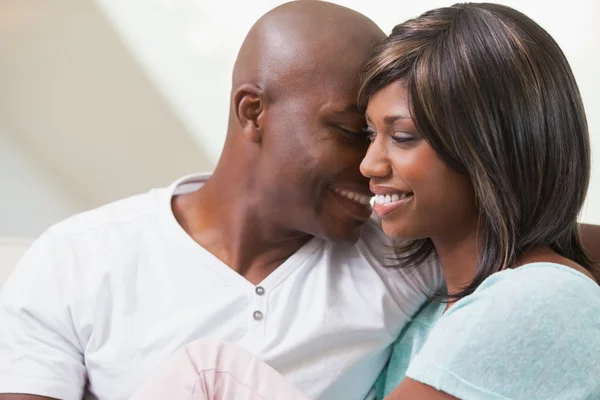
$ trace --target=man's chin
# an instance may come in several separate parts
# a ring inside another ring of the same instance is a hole
[[[337,244],[351,246],[355,244],[359,239],[361,234],[362,226],[365,224],[363,223],[352,222],[351,224],[340,224],[334,228],[330,229],[327,229],[323,235],[318,235],[323,239],[333,242]]]

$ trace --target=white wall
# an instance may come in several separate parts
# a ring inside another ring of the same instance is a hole
[[[13,270],[15,266],[22,256],[30,244],[30,240],[0,237],[0,289]]]
[[[259,16],[284,1],[274,0],[225,0],[217,2],[198,0],[85,0],[95,3],[110,20],[136,62],[164,98],[176,117],[185,125],[185,130],[173,123],[178,131],[189,130],[207,155],[212,166],[218,158],[224,141],[227,119],[231,69],[239,47],[247,31]],[[598,43],[600,36],[600,0],[575,0],[554,3],[543,0],[498,0],[498,2],[513,6],[534,18],[553,35],[562,47],[570,61],[580,86],[589,121],[594,157],[592,181],[582,220],[600,224],[600,120],[600,49]],[[35,236],[51,223],[87,207],[88,202],[70,185],[62,180],[23,143],[15,141],[19,133],[0,130],[0,235]],[[388,33],[395,24],[431,8],[450,4],[454,1],[424,0],[417,1],[379,0],[331,0],[367,14]],[[8,104],[14,104],[14,93],[5,93]],[[39,8],[45,2],[38,0],[27,4]],[[164,135],[173,135],[174,129],[165,129]],[[5,17],[4,24],[20,19]],[[78,8],[86,8],[74,1],[63,5],[78,4]],[[24,115],[29,115],[30,108],[24,108]],[[52,48],[47,48],[47,53],[53,53]],[[0,125],[7,123],[0,118]]]
[[[81,209],[87,209],[156,187],[167,185],[182,175],[212,169],[203,151],[153,83],[147,78],[139,64],[93,0],[1,0],[0,6],[0,126],[7,129],[1,133],[0,156],[0,234],[33,236],[50,223]]]
[[[0,237],[4,236],[32,238],[40,234],[51,224],[82,210],[86,207],[85,201],[79,199],[65,183],[57,179],[47,166],[42,164],[24,148],[13,141],[5,129],[0,128]]]
[[[227,118],[231,70],[240,44],[254,21],[271,8],[285,2],[276,0],[257,0],[253,1],[227,0],[216,2],[192,0],[96,0],[114,24],[151,78],[162,91],[180,117],[197,137],[213,163],[217,160],[224,141]],[[587,109],[592,140],[594,161],[600,157],[600,78],[597,73],[600,69],[600,24],[596,21],[600,16],[600,0],[571,0],[567,2],[552,2],[544,0],[498,0],[497,2],[514,7],[532,17],[553,35],[568,57],[580,86],[584,103]],[[329,0],[350,7],[367,15],[389,33],[394,25],[432,8],[454,4],[454,0],[403,0]],[[594,163],[592,180],[587,203],[582,217],[584,221],[600,224],[600,161]]]

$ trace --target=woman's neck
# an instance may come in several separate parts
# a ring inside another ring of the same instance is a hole
[[[439,260],[446,284],[448,294],[452,295],[460,292],[471,283],[477,272],[477,267],[481,245],[481,238],[477,229],[470,232],[459,236],[440,238],[432,238]],[[557,253],[548,246],[538,246],[523,253],[509,268],[516,268],[530,263],[543,262],[560,264],[574,269],[583,273],[593,279],[592,275],[582,267],[573,261],[562,256]],[[454,303],[450,300],[449,307]]]
[[[432,238],[439,260],[445,280],[448,293],[450,295],[458,293],[464,289],[473,279],[477,271],[478,251],[478,235],[476,230],[460,237],[448,238]]]

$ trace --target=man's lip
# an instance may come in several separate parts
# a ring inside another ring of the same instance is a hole
[[[356,219],[363,222],[367,220],[371,216],[372,210],[370,203],[370,201],[366,204],[362,204],[354,200],[348,198],[337,192],[335,188],[331,187],[330,189],[333,194],[337,197],[340,205],[344,204],[343,208],[351,215]],[[369,195],[362,195],[370,198],[372,195],[369,191]],[[339,189],[342,190],[348,190],[346,189]]]
[[[360,194],[360,195],[372,197],[373,193],[370,191],[368,187],[355,185],[333,184],[331,186],[332,189],[344,190],[349,191]]]
[[[373,194],[378,195],[384,195],[398,193],[403,193],[412,194],[412,192],[408,190],[405,190],[389,186],[375,185],[370,185],[370,190]]]

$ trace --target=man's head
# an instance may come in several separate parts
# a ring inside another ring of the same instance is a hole
[[[241,48],[234,69],[230,116],[228,135],[220,167],[225,168],[227,163],[243,163],[248,170],[243,179],[246,183],[249,203],[261,208],[263,218],[285,230],[295,231],[329,239],[353,242],[358,238],[360,227],[370,216],[368,181],[359,173],[359,166],[369,143],[363,131],[365,121],[356,104],[360,69],[372,49],[385,35],[370,19],[350,9],[320,1],[290,2],[269,12],[254,25]]]

